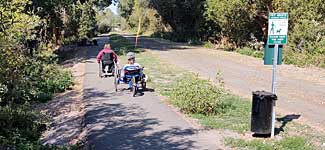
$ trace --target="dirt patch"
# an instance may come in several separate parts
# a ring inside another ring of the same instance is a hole
[[[84,104],[82,100],[83,88],[83,80],[85,72],[85,64],[81,61],[86,55],[86,49],[79,49],[72,52],[74,57],[70,59],[63,62],[62,65],[66,68],[72,72],[74,79],[74,85],[71,90],[65,92],[57,95],[52,100],[47,103],[40,106],[41,112],[49,116],[51,120],[49,126],[48,130],[43,133],[41,140],[44,144],[55,145],[74,145],[80,142],[84,141],[85,133],[83,130],[84,126]]]

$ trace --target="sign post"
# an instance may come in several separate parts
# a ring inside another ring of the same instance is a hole
[[[268,37],[268,45],[275,45],[274,49],[273,66],[272,85],[272,94],[276,94],[277,73],[278,55],[279,49],[279,45],[283,45],[287,44],[288,23],[288,13],[271,13],[269,14]],[[275,109],[276,108],[272,107],[272,117],[271,134],[271,138],[274,138],[275,120]]]

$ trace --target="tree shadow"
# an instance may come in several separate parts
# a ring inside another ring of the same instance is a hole
[[[104,150],[108,149],[112,150],[116,149],[121,150],[127,150],[131,149],[140,150],[146,149],[150,150],[157,149],[161,150],[180,149],[195,149],[194,142],[195,141],[185,138],[198,132],[194,129],[189,128],[185,129],[177,127],[159,127],[161,122],[158,118],[148,117],[148,112],[140,106],[134,103],[121,103],[113,100],[117,97],[112,94],[104,95],[94,89],[89,89],[86,93],[87,97],[84,101],[88,101],[87,110],[86,109],[85,120],[86,126],[88,133],[87,139],[88,143],[88,149]]]
[[[178,50],[185,50],[189,48],[185,47],[189,45],[182,43],[169,42],[167,43],[165,42],[161,42],[157,41],[150,37],[144,36],[140,36],[138,40],[138,48],[148,49],[158,51],[168,51],[177,49]],[[129,40],[132,44],[135,44],[136,37],[134,36],[125,36],[125,38]]]
[[[290,115],[286,115],[286,116],[280,118],[276,118],[276,122],[277,121],[282,123],[280,127],[279,128],[275,128],[275,135],[277,135],[281,133],[282,132],[284,132],[284,128],[288,123],[293,121],[294,120],[299,119],[301,115],[291,114]]]
[[[45,104],[41,104],[40,109],[45,113],[51,118],[51,123],[48,127],[48,129],[40,141],[45,144],[56,145],[64,145],[68,143],[74,139],[78,138],[81,133],[80,124],[82,121],[83,117],[80,112],[81,101],[76,101],[75,97],[79,96],[79,93],[75,91],[68,91],[58,95],[51,101]]]

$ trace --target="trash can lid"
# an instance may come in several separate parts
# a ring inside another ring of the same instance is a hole
[[[277,96],[276,95],[271,93],[272,92],[260,91],[254,91],[253,94],[254,95],[261,97],[261,96],[266,97],[272,97],[272,99],[277,100]]]

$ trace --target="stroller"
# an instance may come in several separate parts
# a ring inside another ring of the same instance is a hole
[[[114,76],[115,68],[117,68],[117,65],[115,61],[114,60],[113,53],[104,53],[99,64],[99,77],[104,78],[102,77],[107,77]]]

